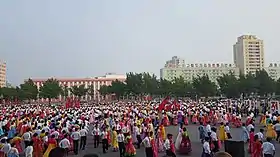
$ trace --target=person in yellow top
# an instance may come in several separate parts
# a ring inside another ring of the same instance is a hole
[[[113,127],[112,132],[112,144],[113,150],[114,152],[118,151],[118,144],[117,137],[117,133],[115,129],[115,127]]]
[[[220,127],[219,128],[219,140],[222,142],[226,140],[227,139],[227,135],[226,135],[224,123],[221,123]]]
[[[166,133],[165,128],[163,124],[160,124],[159,129],[160,136],[163,140],[164,142],[166,139]]]
[[[264,126],[266,126],[266,116],[267,115],[263,114],[261,116],[260,124]]]
[[[44,157],[48,157],[51,150],[57,147],[57,144],[58,146],[56,139],[55,141],[55,137],[53,134],[49,140],[48,138],[48,147],[43,156]]]
[[[271,121],[269,121],[267,125],[266,137],[273,138],[271,139],[276,139],[276,135],[277,136],[275,131],[274,128],[274,127]]]

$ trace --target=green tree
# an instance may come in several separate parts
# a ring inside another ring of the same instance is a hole
[[[148,73],[142,73],[143,80],[142,83],[143,83],[142,88],[142,92],[146,94],[153,95],[155,95],[157,93],[158,85],[158,81],[155,75],[151,75]]]
[[[185,81],[183,77],[182,76],[178,78],[175,78],[172,84],[172,92],[175,96],[180,97],[191,96],[190,93],[193,92],[192,88],[192,84],[189,82]]]
[[[255,78],[255,79],[257,86],[256,88],[259,95],[262,96],[268,96],[266,95],[270,94],[274,93],[275,90],[274,85],[275,85],[274,80],[270,77],[269,77],[268,73],[264,70],[259,70],[261,71],[256,71]]]
[[[58,98],[58,97],[61,93],[62,90],[60,86],[59,87],[59,82],[55,79],[48,79],[48,80],[44,82],[42,87],[40,88],[39,92],[39,96],[42,98],[48,99],[49,100],[49,104],[51,103],[51,99]]]
[[[110,93],[115,94],[115,95],[119,101],[120,97],[120,96],[124,96],[125,93],[126,85],[122,82],[118,80],[114,81],[113,81],[111,85],[111,86],[108,87]]]
[[[135,73],[129,72],[131,73],[127,73],[126,78],[126,89],[128,94],[132,94],[136,96],[141,96],[143,93],[143,75],[140,73]]]
[[[239,78],[239,88],[240,93],[244,94],[243,95],[247,97],[252,95],[253,94],[257,93],[259,91],[257,90],[258,82],[256,80],[254,75],[250,73],[248,75],[244,76],[245,75],[240,75]]]
[[[275,93],[276,95],[280,95],[280,78],[274,83],[275,87]]]
[[[210,96],[215,96],[217,93],[217,88],[216,84],[209,79],[208,75],[205,75],[201,76],[197,76],[197,77],[193,79],[193,86],[194,90],[198,96],[206,97],[206,98]]]
[[[3,87],[2,89],[1,87],[2,97],[5,101],[13,101],[18,98],[16,88],[12,87]]]
[[[88,89],[84,87],[86,86],[85,85],[81,85],[79,86],[73,86],[70,90],[73,95],[79,97],[79,100],[83,95],[84,97],[87,93]]]
[[[95,93],[94,85],[90,85],[88,88],[87,95],[88,93],[89,97],[90,95],[93,100]],[[100,89],[102,87],[101,85]]]
[[[32,100],[37,100],[37,99],[39,92],[36,85],[35,86],[34,82],[30,79],[28,80],[22,84],[20,84],[20,91],[18,88],[18,93],[19,91],[22,95],[22,98],[26,99],[30,102]]]
[[[69,92],[69,89],[67,85],[62,85],[61,88],[61,96],[62,96],[65,101],[67,97]]]
[[[172,94],[172,82],[164,79],[160,79],[159,84],[158,90],[158,94],[164,97],[169,95]]]
[[[104,98],[105,97],[109,94],[111,94],[111,88],[110,90],[111,86],[103,85],[99,87],[101,88],[99,90],[100,96],[101,94]]]
[[[217,79],[217,82],[219,86],[220,93],[229,98],[236,98],[240,97],[239,84],[239,82],[235,75],[232,73],[228,74],[225,74]]]

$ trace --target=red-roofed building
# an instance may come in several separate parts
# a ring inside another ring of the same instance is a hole
[[[67,88],[70,88],[74,86],[85,85],[85,88],[89,88],[88,87],[93,85],[94,91],[94,95],[93,97],[89,95],[84,96],[82,99],[87,100],[100,100],[101,98],[101,97],[98,90],[99,90],[102,85],[110,86],[113,81],[118,80],[124,82],[126,79],[126,75],[120,75],[109,73],[108,73],[104,76],[87,78],[59,78],[51,77],[54,79],[58,80],[60,86],[67,86]],[[31,78],[36,85],[38,89],[38,90],[43,86],[44,82],[48,80],[50,78],[39,79],[35,79]],[[71,94],[69,91],[68,96],[71,96]],[[63,99],[62,98],[61,95],[59,100]]]

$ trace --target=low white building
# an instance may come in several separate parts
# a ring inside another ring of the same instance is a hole
[[[264,68],[268,74],[272,79],[277,80],[280,78],[280,64],[274,63],[270,63],[269,66]]]
[[[227,74],[232,73],[237,77],[239,76],[239,68],[238,68],[233,64],[222,64],[214,63],[216,64],[210,63],[202,63],[198,64],[186,64],[186,66],[181,68],[179,67],[174,67],[176,68],[170,67],[165,67],[161,69],[160,70],[160,76],[163,80],[164,79],[171,81],[175,79],[173,78],[178,78],[182,76],[185,80],[190,81],[192,81],[194,77],[205,75],[205,74],[208,75],[210,80],[214,82],[216,82],[217,78],[221,76],[223,76],[223,74]]]

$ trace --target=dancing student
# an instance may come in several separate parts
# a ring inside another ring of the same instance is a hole
[[[175,146],[172,139],[173,135],[172,134],[168,134],[167,137],[167,139],[165,141],[164,146],[166,150],[166,155],[172,157],[176,157],[175,150]]]

